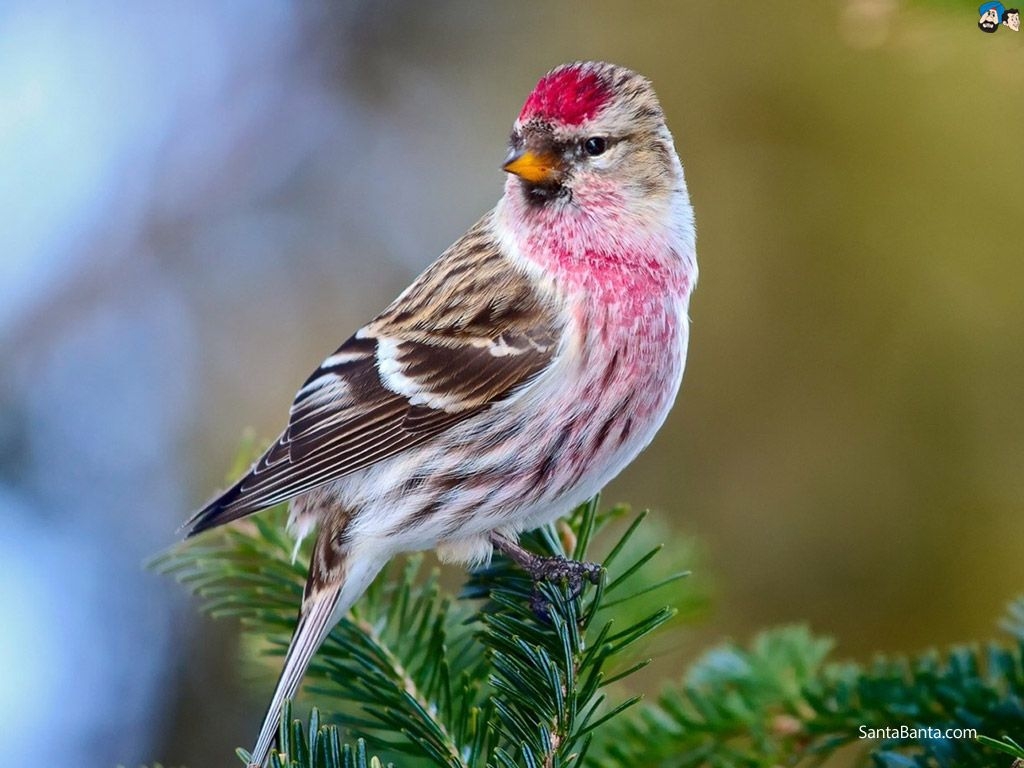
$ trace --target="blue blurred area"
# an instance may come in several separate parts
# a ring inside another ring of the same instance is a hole
[[[201,389],[195,292],[182,283],[181,262],[189,257],[167,222],[210,215],[210,208],[243,210],[280,181],[308,151],[317,112],[293,103],[316,94],[286,93],[282,79],[295,43],[297,20],[287,3],[47,4],[7,3],[0,18],[0,203],[3,214],[0,267],[0,332],[4,353],[0,419],[0,515],[9,542],[0,594],[0,677],[4,682],[0,706],[7,757],[16,764],[64,765],[71,754],[80,767],[149,761],[175,703],[174,645],[186,649],[178,623],[185,608],[174,585],[143,572],[141,562],[173,541],[175,528],[194,503],[187,446]],[[292,134],[273,139],[278,151],[266,151],[267,111],[296,109]],[[232,199],[235,183],[222,180],[240,162],[244,193]],[[208,264],[225,278],[233,265],[227,260]]]
[[[253,86],[245,103],[224,103],[236,80],[257,62],[282,56],[295,25],[285,3],[223,4],[211,8],[200,3],[125,6],[115,3],[52,4],[9,2],[0,23],[0,85],[4,109],[0,148],[5,161],[4,185],[0,190],[6,221],[0,322],[10,322],[53,284],[72,275],[87,252],[82,242],[107,236],[124,245],[137,235],[154,206],[180,205],[245,130],[271,83]],[[155,187],[156,174],[171,172],[176,178]],[[189,125],[188,133],[178,130],[183,121]]]
[[[423,207],[414,175],[448,159],[447,184],[476,175],[487,197],[497,196],[505,126],[493,136],[462,140],[445,113],[445,84],[395,60],[388,46],[367,46],[367,37],[401,10],[401,4],[378,11],[371,3],[315,6],[283,2],[61,3],[15,2],[0,10],[0,352],[0,508],[7,540],[14,542],[0,587],[0,677],[5,683],[0,709],[8,759],[55,765],[72,754],[83,768],[171,759],[216,766],[233,743],[243,743],[262,704],[261,686],[240,686],[232,633],[211,632],[174,584],[143,569],[145,560],[175,542],[185,517],[224,480],[246,426],[265,439],[278,428],[296,386],[325,353],[380,307],[457,232],[490,204],[472,184],[438,203],[447,213]],[[490,179],[459,164],[459,157],[485,146]],[[456,140],[423,163],[420,155],[443,134]],[[375,112],[390,99],[407,115]],[[386,76],[388,88],[375,87],[370,69]],[[395,226],[394,207],[405,207],[404,226]]]

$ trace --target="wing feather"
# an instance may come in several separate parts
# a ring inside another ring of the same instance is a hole
[[[378,317],[343,344],[305,381],[294,400],[287,429],[243,478],[191,518],[189,535],[271,506],[424,443],[524,387],[553,363],[563,329],[551,302],[544,298],[526,275],[499,251],[486,217],[427,270]]]

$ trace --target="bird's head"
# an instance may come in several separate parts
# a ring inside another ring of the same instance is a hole
[[[542,77],[527,99],[515,123],[510,141],[510,151],[502,169],[514,175],[507,187],[510,194],[522,194],[527,203],[542,206],[572,205],[592,212],[604,208],[620,213],[643,213],[667,203],[674,191],[684,190],[681,170],[660,104],[648,80],[628,69],[601,62],[579,62],[560,66]]]

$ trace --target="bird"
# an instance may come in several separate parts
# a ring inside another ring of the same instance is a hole
[[[531,553],[518,543],[519,534],[554,521],[594,495],[646,447],[665,420],[681,386],[689,335],[688,303],[697,280],[694,215],[682,167],[662,108],[649,80],[626,67],[598,61],[578,61],[558,66],[540,77],[515,119],[502,169],[507,173],[499,202],[432,263],[387,307],[328,356],[297,390],[284,431],[242,477],[196,512],[186,524],[188,537],[290,500],[287,528],[298,540],[317,531],[294,634],[251,756],[251,767],[261,768],[269,757],[284,702],[295,695],[314,652],[388,561],[399,553],[435,549],[441,561],[477,566],[501,551],[537,578],[593,579],[595,566]]]

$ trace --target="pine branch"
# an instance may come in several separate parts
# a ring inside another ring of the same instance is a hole
[[[402,765],[435,765],[450,768],[515,765],[560,766],[581,764],[594,731],[633,703],[606,704],[605,686],[644,666],[624,653],[674,615],[667,607],[638,614],[632,600],[620,599],[606,605],[605,595],[626,598],[622,585],[636,581],[673,583],[661,574],[645,579],[657,547],[635,552],[638,525],[634,523],[612,547],[606,560],[607,582],[580,595],[570,595],[564,586],[543,585],[549,618],[539,618],[532,610],[533,585],[519,569],[501,557],[472,577],[460,600],[441,595],[435,570],[426,571],[419,556],[392,564],[330,635],[307,673],[307,686],[331,707],[332,719],[369,743],[382,756],[403,754]],[[238,526],[181,545],[155,563],[160,570],[171,573],[201,597],[211,615],[239,617],[247,629],[265,638],[272,653],[283,653],[289,639],[301,593],[305,569],[291,561],[290,544],[282,533],[285,511],[281,507]],[[575,557],[584,558],[599,528],[624,514],[621,509],[598,515],[596,500],[580,508],[562,531]],[[525,544],[541,554],[565,554],[562,538],[549,526],[526,538]]]
[[[956,648],[943,655],[928,653],[912,658],[880,659],[866,667],[825,662],[832,642],[811,635],[804,627],[789,627],[761,633],[747,650],[729,644],[709,653],[689,671],[683,683],[664,692],[656,704],[644,707],[609,730],[607,742],[599,746],[602,765],[697,766],[774,766],[804,760],[817,761],[846,745],[861,743],[871,764],[888,768],[927,767],[931,768],[1009,765],[992,735],[1004,737],[1024,731],[1024,643],[1020,637],[1012,648],[990,643],[985,649]],[[947,737],[947,729],[971,729],[990,738]],[[1011,613],[1020,616],[1022,606],[1018,602]]]
[[[642,706],[633,716],[612,726],[599,746],[597,764],[628,766],[771,766],[784,764],[800,752],[803,724],[813,713],[803,692],[823,674],[823,663],[832,643],[813,636],[803,627],[791,627],[760,634],[747,650],[727,644],[706,654],[688,673],[683,683],[667,689],[655,704]]]
[[[610,686],[645,666],[645,638],[671,620],[675,610],[662,607],[666,587],[672,585],[688,616],[700,610],[705,601],[679,581],[686,574],[658,554],[666,535],[638,514],[617,537],[611,530],[628,515],[622,508],[599,513],[596,500],[577,509],[567,524],[545,527],[524,537],[523,544],[539,554],[587,558],[604,551],[604,581],[576,596],[564,583],[535,586],[520,569],[501,557],[471,576],[458,599],[442,592],[436,568],[425,568],[420,555],[393,562],[331,634],[306,674],[307,687],[331,713],[332,726],[321,725],[317,709],[305,726],[284,713],[277,768],[363,768],[382,764],[366,757],[367,743],[383,761],[394,760],[403,767],[488,768],[556,768],[587,765],[755,768],[820,761],[842,747],[862,744],[861,764],[895,768],[1003,766],[1024,757],[1017,741],[1024,727],[1024,598],[1012,605],[1004,625],[1016,642],[886,659],[865,666],[830,662],[831,642],[797,626],[761,632],[747,648],[726,644],[708,653],[653,703],[635,706],[637,700],[614,695]],[[236,617],[272,653],[284,653],[302,594],[308,545],[294,562],[284,528],[286,510],[282,507],[176,547],[155,564],[196,592],[211,615]],[[974,728],[981,738],[948,738],[947,728]],[[537,588],[547,608],[541,617],[535,610]],[[344,747],[338,725],[356,746]]]
[[[287,702],[283,709],[278,738],[278,747],[272,751],[269,760],[269,768],[385,768],[379,757],[368,755],[365,742],[360,738],[353,746],[342,741],[337,726],[320,724],[318,709],[312,708],[307,727],[300,721],[291,719],[291,707]],[[237,754],[244,764],[249,762],[250,753],[240,749]],[[389,762],[386,768],[395,768]]]
[[[1010,755],[1016,758],[1011,768],[1022,768],[1024,765],[1024,748],[1010,736],[1004,736],[1000,741],[983,735],[979,735],[978,739],[981,743],[991,747],[996,750]]]
[[[544,584],[536,587],[524,573],[504,559],[473,575],[464,593],[469,597],[490,599],[482,614],[486,629],[481,638],[491,652],[493,690],[502,744],[493,753],[499,766],[562,766],[583,764],[594,730],[635,703],[633,698],[604,711],[603,686],[622,675],[604,671],[623,650],[670,619],[674,612],[665,607],[616,632],[613,620],[598,620],[605,595],[614,587],[617,578],[627,577],[650,559],[653,549],[613,573],[607,587],[602,583],[581,602],[573,598],[566,586]],[[569,553],[550,527],[527,539],[532,550],[546,555],[569,556],[582,560],[597,525],[597,499],[577,510],[568,528],[577,540]],[[615,569],[619,555],[638,528],[632,525],[605,561],[605,568]],[[547,617],[539,617],[530,607],[536,588],[550,608]],[[634,663],[625,671],[630,674],[644,665]]]

